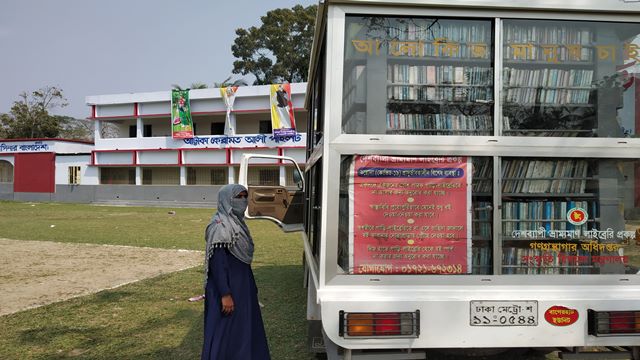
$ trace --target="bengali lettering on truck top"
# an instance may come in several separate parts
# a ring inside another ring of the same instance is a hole
[[[351,268],[355,274],[459,274],[471,272],[471,249],[471,165],[466,157],[403,157],[368,155],[364,156],[356,155],[350,173],[350,193],[352,227],[350,231]]]

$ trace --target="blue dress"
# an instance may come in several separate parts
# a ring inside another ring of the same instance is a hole
[[[257,360],[270,359],[268,346],[257,295],[257,289],[254,277],[250,266],[231,255],[227,249],[217,248],[213,253],[209,262],[208,277],[205,293],[204,328],[204,341],[201,359],[206,360]],[[234,312],[227,316],[222,313],[221,296],[231,293],[234,303]]]

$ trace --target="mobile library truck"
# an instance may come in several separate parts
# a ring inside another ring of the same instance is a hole
[[[249,217],[270,218],[289,231],[302,229],[306,272],[308,276],[308,319],[321,331],[329,358],[423,359],[427,348],[562,348],[564,358],[640,358],[640,57],[640,2],[628,0],[480,0],[326,0],[320,3],[307,92],[307,157],[303,175],[291,164],[298,187],[247,185],[246,166],[251,161],[281,165],[292,159],[245,155],[240,177],[249,188]],[[595,354],[586,351],[595,348],[606,351]]]

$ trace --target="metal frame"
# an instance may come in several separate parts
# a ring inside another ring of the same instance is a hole
[[[508,334],[496,329],[465,328],[458,318],[450,326],[465,333],[469,342],[451,344],[451,340],[434,331],[433,323],[443,319],[433,309],[459,312],[468,307],[470,299],[538,299],[542,308],[559,303],[580,307],[593,302],[613,310],[624,310],[637,304],[637,294],[640,289],[640,277],[633,275],[519,275],[515,276],[491,275],[346,275],[337,270],[339,185],[340,160],[342,155],[357,154],[487,156],[493,159],[494,202],[500,203],[500,161],[502,157],[554,157],[571,152],[571,157],[636,159],[640,153],[640,139],[604,138],[577,139],[567,138],[533,138],[501,136],[501,122],[495,121],[493,136],[428,136],[343,134],[341,126],[344,59],[345,15],[351,14],[470,17],[494,20],[494,68],[502,70],[502,20],[506,18],[609,21],[614,22],[640,22],[640,5],[613,0],[590,0],[557,2],[553,0],[535,0],[514,5],[511,1],[499,0],[474,1],[470,0],[325,0],[320,6],[317,39],[324,36],[326,43],[326,67],[324,93],[324,137],[309,159],[306,170],[318,161],[323,161],[322,187],[321,234],[319,261],[315,263],[312,256],[307,256],[314,288],[309,289],[309,303],[315,313],[320,312],[328,348],[345,347],[345,357],[351,354],[351,349],[435,347],[448,345],[452,347],[481,347],[487,343],[497,344],[500,336],[510,339],[504,346],[541,346],[542,341],[531,340],[537,336],[552,346],[572,346],[620,344],[638,346],[637,338],[609,339],[585,338],[580,327],[573,327],[571,337],[545,338],[541,328],[534,336],[525,330],[514,329]],[[369,340],[336,338],[334,332],[338,327],[338,310],[349,312],[413,311],[417,306],[424,308],[423,335],[414,342],[401,339]],[[494,85],[494,119],[501,119],[502,73],[496,70]],[[501,213],[494,211],[494,252],[501,249],[500,230],[495,225],[501,223]],[[312,67],[317,66],[319,50],[313,47]],[[494,271],[502,268],[500,259],[494,257]],[[311,252],[304,234],[305,252]]]
[[[349,14],[408,15],[407,8],[365,6],[329,6],[327,29],[327,72],[324,144],[322,161],[324,161],[323,188],[324,203],[322,223],[323,245],[320,263],[320,288],[326,285],[347,285],[366,284],[374,278],[383,278],[387,276],[347,275],[337,272],[337,239],[332,234],[337,234],[338,214],[338,204],[339,170],[340,156],[349,154],[426,155],[439,155],[492,156],[494,163],[494,185],[499,181],[500,177],[499,159],[504,156],[515,157],[556,157],[560,154],[572,153],[570,157],[613,158],[637,158],[640,153],[640,138],[562,138],[544,137],[532,138],[508,136],[498,136],[501,122],[495,121],[495,136],[429,136],[429,145],[425,146],[425,136],[391,135],[343,134],[341,127],[342,109],[342,98],[345,16]],[[502,55],[501,20],[506,18],[583,20],[621,22],[640,22],[640,4],[637,14],[625,14],[583,13],[536,12],[526,11],[475,9],[471,12],[447,8],[425,9],[411,7],[410,16],[440,16],[484,18],[495,21],[494,67],[501,70]],[[523,276],[529,280],[540,275],[520,275],[503,279],[495,275],[468,275],[463,278],[441,275],[403,275],[417,284],[474,284],[481,278],[490,278],[501,283],[520,283]],[[500,94],[502,87],[501,71],[496,71],[494,119],[501,118]],[[609,283],[624,278],[632,278],[631,282],[640,284],[640,280],[623,274],[619,275],[595,275],[594,283]],[[575,279],[565,275],[553,280],[545,274],[545,283],[573,283]],[[501,221],[499,212],[494,210],[494,224]],[[499,186],[494,186],[494,197],[499,201]],[[499,269],[500,259],[494,257],[494,269]],[[494,241],[494,249],[501,247],[501,241]],[[495,238],[499,238],[499,229],[495,234]]]

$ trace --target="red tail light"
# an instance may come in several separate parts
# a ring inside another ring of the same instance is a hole
[[[640,335],[640,311],[597,311],[589,310],[589,334],[599,336]]]
[[[401,333],[400,327],[401,323],[400,314],[398,313],[383,313],[379,314],[374,314],[374,328],[376,335],[400,335]]]
[[[417,337],[419,333],[419,311],[414,312],[394,313],[347,313],[341,310],[340,315],[340,336],[349,337]]]

